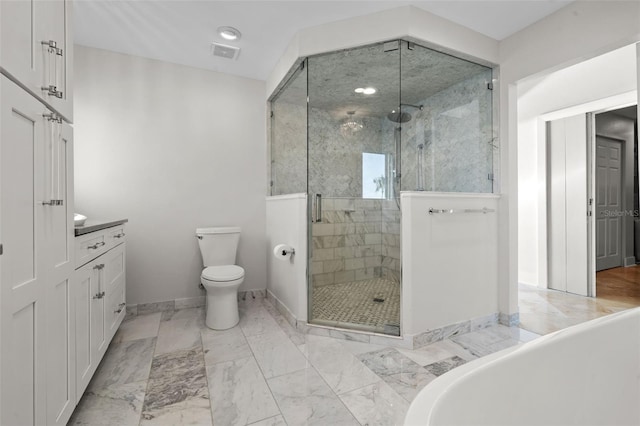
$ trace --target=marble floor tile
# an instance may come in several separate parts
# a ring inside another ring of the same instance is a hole
[[[408,402],[411,403],[421,390],[438,377],[418,366],[416,369],[410,369],[396,374],[384,376],[382,377],[384,382],[385,382],[394,390]]]
[[[371,385],[338,395],[346,406],[362,425],[402,425],[409,406],[408,402],[394,391],[387,383],[382,381]]]
[[[206,312],[204,307],[193,307],[187,308],[166,311],[161,312],[161,321],[189,320],[193,320],[194,324],[201,328],[206,327],[205,322],[205,318]]]
[[[239,360],[217,363],[207,367],[208,386],[211,397],[211,407],[214,424],[225,425],[244,425],[281,414],[275,402],[268,386],[254,358],[247,357]]]
[[[268,311],[261,305],[253,308],[248,309],[241,313],[239,325],[246,337],[247,336],[255,336],[276,331],[282,331],[279,325]]]
[[[200,348],[193,350],[175,352],[158,356],[153,359],[147,390],[143,407],[143,419],[150,420],[168,416],[173,419],[177,412],[182,412],[184,407],[204,407],[209,408],[209,395],[202,351]],[[179,416],[188,415],[184,413]]]
[[[407,357],[403,355],[394,348],[386,348],[378,351],[362,354],[357,356],[358,359],[371,370],[379,376],[391,375],[412,369],[421,368],[419,365]]]
[[[295,329],[284,316],[279,312],[277,310],[270,301],[266,300],[264,303],[264,307],[269,313],[282,330],[296,346],[304,343],[305,339],[305,334]]]
[[[221,331],[206,329],[201,331],[201,336],[204,354],[205,365],[209,366],[216,363],[236,360],[253,356],[250,348],[244,335],[239,327],[235,327],[230,329]]]
[[[369,369],[351,353],[344,348],[338,340],[332,338],[309,335],[308,334],[306,344],[299,346],[310,362],[317,370],[322,377],[336,393],[341,393],[346,392],[369,385],[381,380],[378,376]]]
[[[142,381],[148,378],[151,365],[156,338],[151,338],[129,341],[110,345],[102,361],[88,386],[88,390],[94,390],[118,384],[124,384]]]
[[[355,355],[357,355],[365,353],[372,352],[386,348],[388,346],[382,345],[369,343],[365,343],[356,341],[348,340],[341,340],[340,343],[346,350]]]
[[[331,390],[313,368],[307,368],[293,373],[268,379],[268,384],[281,410],[285,420],[290,425],[325,425],[329,426],[338,425],[359,425],[337,396]]]
[[[113,338],[112,343],[117,343],[153,337],[157,337],[161,317],[161,313],[158,313],[134,316],[123,322]]]
[[[209,399],[202,397],[188,399],[182,402],[150,410],[145,411],[140,422],[140,426],[172,426],[187,425],[212,426],[212,422]]]
[[[166,311],[162,313],[162,320],[159,327],[158,338],[156,345],[155,355],[195,348],[201,346],[201,339],[200,332],[205,326],[205,321],[204,310],[201,308],[192,308],[175,311]]]
[[[287,424],[281,414],[277,416],[266,419],[253,423],[250,424],[250,426],[287,426]]]
[[[140,421],[143,402],[148,381],[144,381],[112,386],[86,392],[83,396],[67,425],[107,426],[115,425],[124,426],[137,426]]]
[[[265,377],[269,378],[296,371],[307,367],[307,360],[298,349],[284,333],[284,332],[278,329],[277,331],[259,335],[246,336],[248,343]]]
[[[432,374],[436,376],[439,376],[457,367],[466,363],[466,361],[458,356],[455,356],[423,367]]]
[[[475,356],[480,357],[488,355],[502,349],[519,344],[519,340],[512,338],[509,333],[508,327],[500,326],[480,330],[462,335],[452,337],[451,340],[464,348]],[[504,327],[504,329],[499,328]]]
[[[358,358],[370,369],[384,380],[393,389],[407,401],[411,402],[422,388],[435,379],[436,376],[427,371],[421,366],[399,352],[394,348],[387,348],[379,351],[359,355]]]
[[[137,305],[137,309],[138,315],[142,315],[152,313],[159,313],[163,311],[171,311],[175,309],[175,301],[166,301],[164,302],[159,302],[140,304]]]
[[[456,355],[450,346],[450,342],[445,340],[445,341],[438,342],[415,349],[408,349],[398,348],[398,351],[418,364],[422,366],[428,365]]]

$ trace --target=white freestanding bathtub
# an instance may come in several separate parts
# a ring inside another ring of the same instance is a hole
[[[563,425],[640,425],[640,307],[583,323],[542,337],[520,346],[502,351],[466,364],[439,377],[422,390],[412,403],[405,419],[405,425]]]

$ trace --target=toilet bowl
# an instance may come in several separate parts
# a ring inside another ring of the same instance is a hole
[[[211,266],[204,269],[201,276],[201,281],[207,293],[207,302],[206,323],[207,327],[217,330],[224,330],[233,327],[239,322],[239,318],[237,302],[237,291],[244,279],[244,269],[236,265],[225,265],[223,266]]]
[[[222,228],[197,228],[196,232],[203,261],[205,267],[201,275],[201,282],[205,289],[207,294],[206,326],[216,330],[224,330],[235,326],[239,321],[237,292],[244,279],[244,269],[235,264],[237,248],[241,229],[237,227],[226,227]]]

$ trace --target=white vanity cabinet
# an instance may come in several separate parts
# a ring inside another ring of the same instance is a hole
[[[125,304],[125,238],[124,225],[119,225],[89,233],[76,237],[76,248],[77,258],[73,292],[75,296],[76,354],[77,401],[79,401],[126,313]]]
[[[4,73],[17,81],[33,94],[48,104],[68,121],[72,121],[72,104],[73,98],[71,81],[73,64],[72,11],[72,0],[1,0],[0,5],[0,67]]]

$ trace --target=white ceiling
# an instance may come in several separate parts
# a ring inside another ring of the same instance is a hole
[[[266,79],[296,32],[305,28],[406,5],[413,5],[482,33],[497,40],[501,40],[572,2],[567,0],[513,0],[491,1],[476,0],[404,1],[309,1],[301,0],[275,1],[265,0],[259,1],[176,0],[172,1],[150,0],[75,0],[75,42],[78,44],[262,80]],[[241,51],[237,61],[211,56],[210,43],[215,41],[240,47]],[[234,26],[242,32],[242,39],[236,42],[225,42],[215,31],[220,26]]]

